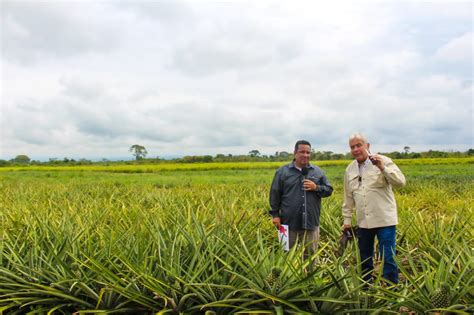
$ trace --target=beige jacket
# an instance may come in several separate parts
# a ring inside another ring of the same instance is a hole
[[[347,167],[344,179],[344,201],[342,209],[342,213],[344,220],[344,224],[351,224],[354,207],[356,210],[357,224],[362,228],[374,228],[394,225],[398,224],[397,209],[396,203],[392,187],[398,188],[404,186],[406,181],[404,176],[400,170],[391,159],[385,156],[379,155],[384,161],[385,167],[383,172],[370,163],[367,163],[363,173],[359,181],[359,168],[356,159]]]

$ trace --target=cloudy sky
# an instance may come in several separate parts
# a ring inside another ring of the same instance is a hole
[[[347,138],[352,132],[361,131],[367,135],[375,152],[402,151],[404,146],[410,146],[413,152],[431,149],[464,151],[473,146],[473,2],[439,1],[376,1],[359,3],[336,1],[288,1],[284,4],[276,1],[182,1],[19,1],[1,1],[1,56],[0,159],[10,159],[19,154],[27,154],[31,159],[65,158],[132,158],[128,150],[131,145],[140,144],[147,148],[149,157],[212,154],[246,154],[254,148],[265,154],[290,150],[297,139],[308,139],[316,150],[347,152]]]

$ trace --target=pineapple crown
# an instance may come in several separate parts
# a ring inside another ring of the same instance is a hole
[[[281,273],[282,272],[280,268],[276,267],[273,267],[271,270],[271,274],[276,277],[279,277]]]
[[[213,283],[219,284],[223,283],[223,277],[220,275],[216,275],[213,280]]]
[[[444,282],[443,283],[442,282],[440,286],[441,290],[442,290],[446,292],[449,292],[450,291],[450,287],[449,284],[448,284]]]

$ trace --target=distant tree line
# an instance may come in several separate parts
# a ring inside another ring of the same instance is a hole
[[[182,157],[173,159],[149,158],[145,158],[147,153],[144,146],[134,145],[129,150],[136,159],[132,161],[112,161],[105,159],[96,162],[86,159],[81,159],[77,160],[65,157],[64,159],[51,158],[47,161],[38,161],[32,160],[26,155],[18,155],[14,158],[10,160],[0,160],[0,166],[43,165],[107,165],[122,163],[131,164],[147,164],[171,162],[184,163],[232,162],[277,161],[291,161],[293,158],[293,154],[285,151],[277,152],[272,155],[263,155],[257,150],[251,150],[247,155],[218,154],[214,156],[208,155],[195,155]],[[474,156],[474,149],[470,149],[464,152],[456,151],[450,152],[431,150],[424,152],[410,152],[410,147],[405,147],[403,152],[394,151],[392,152],[380,153],[394,159],[438,158],[461,157],[469,157]],[[311,154],[311,160],[315,161],[322,160],[352,160],[351,153],[342,154],[329,151],[317,151],[313,150]]]
[[[102,163],[100,162],[94,162],[90,160],[82,158],[77,160],[70,158],[66,157],[62,159],[55,158],[51,158],[47,161],[42,161],[32,160],[26,155],[17,155],[16,157],[10,160],[4,160],[0,159],[0,166],[10,166],[33,165],[91,165],[97,163]]]
[[[201,156],[185,156],[181,158],[174,159],[175,161],[185,163],[208,162],[234,162],[267,161],[291,161],[293,158],[293,154],[285,151],[277,152],[273,155],[261,155],[258,150],[251,150],[248,155],[217,154],[216,156],[205,155]],[[401,152],[395,151],[391,152],[379,153],[394,159],[405,159],[428,158],[468,157],[474,156],[474,149],[470,149],[464,152],[457,151],[453,152],[450,152],[431,150],[424,152]],[[322,160],[351,160],[353,158],[350,152],[343,154],[330,151],[318,151],[312,150],[311,155],[311,160],[315,161]]]

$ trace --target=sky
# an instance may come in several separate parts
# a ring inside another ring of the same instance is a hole
[[[309,140],[316,151],[349,152],[347,138],[356,131],[367,135],[373,152],[403,151],[405,146],[416,152],[428,150],[466,150],[473,147],[473,3],[469,1],[178,1],[2,1],[0,5],[1,12],[0,159],[9,160],[22,153],[40,161],[51,158],[134,159],[128,149],[136,143],[147,148],[148,157],[174,157],[188,155],[245,154],[255,149],[264,154],[293,150],[294,143],[300,139]]]

